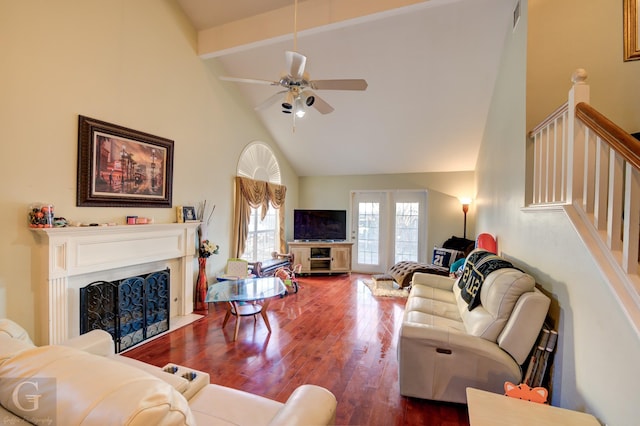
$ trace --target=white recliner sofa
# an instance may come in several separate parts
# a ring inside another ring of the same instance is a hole
[[[466,388],[471,387],[503,394],[505,381],[521,383],[524,364],[538,336],[548,311],[550,299],[536,288],[534,280],[531,276],[515,268],[503,267],[487,274],[480,288],[479,305],[471,310],[462,296],[462,290],[458,285],[458,279],[424,273],[414,274],[399,334],[398,349],[400,391],[402,395],[426,399],[462,403],[466,403]],[[470,264],[468,259],[464,271],[471,271]],[[471,260],[473,253],[482,250],[477,248],[466,258]]]
[[[292,425],[334,425],[337,402],[333,394],[324,388],[312,385],[302,385],[283,403],[238,390],[209,383],[209,374],[172,364],[162,368],[114,354],[114,345],[110,335],[104,331],[96,330],[70,340],[64,344],[36,347],[22,328],[10,320],[0,319],[0,419],[6,424],[125,425]]]

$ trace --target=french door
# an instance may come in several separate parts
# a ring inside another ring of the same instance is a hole
[[[387,270],[394,264],[402,260],[423,261],[426,253],[426,192],[422,191],[353,191],[352,196],[352,220],[351,231],[354,244],[353,265],[353,270],[366,273],[381,273]]]

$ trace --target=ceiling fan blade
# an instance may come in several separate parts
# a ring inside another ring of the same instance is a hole
[[[312,88],[318,90],[357,90],[364,91],[368,86],[366,80],[362,79],[336,79],[332,80],[314,80],[309,82]]]
[[[293,51],[286,51],[285,54],[286,59],[287,71],[292,78],[296,79],[302,79],[304,74],[306,63],[306,56]]]
[[[330,113],[334,111],[334,108],[316,94],[314,94],[315,100],[312,106],[322,114],[326,114]]]
[[[238,78],[234,77],[220,76],[219,79],[221,80],[242,83],[262,84],[265,85],[277,85],[280,83],[276,82],[267,80],[254,79]]]
[[[270,106],[276,102],[277,100],[281,98],[282,94],[287,93],[287,90],[283,90],[276,93],[268,98],[260,104],[253,109],[257,110],[261,110]]]

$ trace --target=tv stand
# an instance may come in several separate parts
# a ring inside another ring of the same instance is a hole
[[[302,265],[301,273],[305,274],[320,273],[330,274],[331,273],[351,273],[351,255],[353,243],[344,241],[339,242],[319,241],[292,241],[288,243],[289,249],[294,258],[293,263]]]

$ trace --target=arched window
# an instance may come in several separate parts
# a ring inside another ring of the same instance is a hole
[[[253,142],[246,147],[241,154],[238,163],[235,184],[234,243],[233,251],[236,257],[240,257],[250,261],[256,261],[270,258],[273,251],[285,252],[286,248],[284,240],[284,201],[286,193],[286,187],[280,184],[280,169],[276,158],[268,145],[262,142]]]

